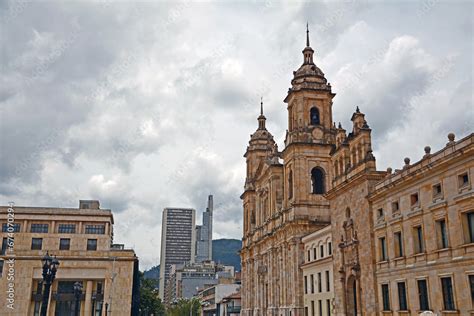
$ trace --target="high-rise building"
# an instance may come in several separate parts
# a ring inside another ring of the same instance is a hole
[[[195,230],[195,210],[188,208],[165,208],[163,212],[160,265],[159,295],[162,300],[165,299],[166,285],[169,279],[171,266],[188,262],[194,262],[195,258],[195,245],[196,241]]]
[[[196,225],[196,262],[201,262],[205,261],[212,260],[212,232],[213,210],[213,195],[208,195],[208,201],[206,210],[203,214],[202,225]]]
[[[48,253],[58,259],[59,265],[53,282],[50,288],[50,296],[48,306],[48,315],[73,315],[75,306],[74,286],[77,281],[82,287],[82,294],[80,298],[79,309],[81,315],[138,315],[139,287],[138,272],[138,259],[133,249],[127,249],[121,244],[113,244],[113,215],[110,209],[101,209],[97,200],[81,200],[78,208],[69,208],[0,206],[0,221],[2,228],[1,235],[3,240],[0,256],[0,288],[2,299],[0,306],[0,315],[39,315],[45,288],[43,281],[43,267],[42,258]],[[8,293],[9,302],[3,293]]]

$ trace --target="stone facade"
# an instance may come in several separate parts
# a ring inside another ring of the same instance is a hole
[[[428,151],[421,161],[411,165],[408,158],[402,171],[378,171],[372,151],[371,130],[362,112],[357,107],[351,118],[352,124],[351,131],[347,133],[339,123],[337,127],[332,118],[332,100],[335,96],[323,73],[313,62],[313,52],[308,39],[303,54],[303,65],[296,71],[286,99],[288,114],[288,128],[283,151],[279,151],[271,133],[266,129],[262,103],[257,132],[252,135],[245,154],[247,170],[244,192],[242,196],[244,225],[241,255],[242,267],[242,315],[305,315],[303,269],[306,265],[303,237],[330,225],[334,248],[332,258],[334,277],[334,315],[415,315],[420,311],[429,309],[444,314],[467,315],[474,310],[474,259],[473,255],[474,227],[474,194],[471,183],[474,162],[473,147],[474,133],[456,143],[450,133],[447,147],[432,155]],[[420,290],[427,293],[429,306],[419,307]],[[413,240],[415,233],[420,235],[422,249],[415,249]],[[405,251],[403,255],[395,256],[395,239]],[[422,282],[414,284],[418,278],[427,280],[426,291]],[[439,237],[441,229],[445,232],[442,242]],[[416,201],[413,207],[407,205],[408,201]],[[441,192],[431,197],[433,190]],[[380,247],[384,248],[382,257]]]
[[[81,298],[80,315],[106,315],[106,307],[110,315],[133,315],[133,311],[138,312],[138,260],[133,250],[127,250],[121,245],[112,245],[113,227],[113,216],[110,210],[100,209],[98,201],[81,201],[80,208],[16,207],[0,207],[0,221],[2,225],[2,237],[4,241],[0,258],[4,270],[0,279],[0,291],[5,294],[9,286],[9,277],[13,274],[14,309],[9,308],[4,300],[0,305],[0,315],[39,315],[39,309],[41,304],[42,258],[46,253],[57,256],[60,263],[51,291],[50,302],[48,306],[48,315],[60,315],[74,312],[69,309],[74,307],[74,299],[69,290],[75,281],[82,282],[83,294]],[[13,236],[14,243],[12,252],[7,246]],[[8,264],[10,258],[16,258],[13,265]],[[14,213],[14,221],[7,215]]]
[[[333,253],[331,229],[330,224],[328,226],[309,235],[302,238],[305,251],[305,263],[301,265],[304,282],[304,303],[306,316],[314,316],[333,315],[335,310],[334,301],[334,286],[333,263]]]

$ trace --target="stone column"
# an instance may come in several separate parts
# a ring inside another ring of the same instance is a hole
[[[92,311],[92,295],[93,285],[93,281],[89,280],[87,282],[86,280],[85,297],[84,311],[83,315],[91,315]]]

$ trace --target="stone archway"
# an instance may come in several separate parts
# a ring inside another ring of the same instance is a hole
[[[346,287],[347,299],[346,303],[347,309],[347,315],[350,316],[357,316],[358,314],[358,306],[357,301],[358,303],[357,292],[357,282],[355,276],[352,275],[348,278]]]

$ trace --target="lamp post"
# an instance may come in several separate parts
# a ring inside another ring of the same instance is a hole
[[[43,268],[43,272],[42,272],[44,288],[43,295],[43,301],[41,307],[41,316],[47,316],[48,300],[49,302],[50,290],[51,286],[55,278],[58,266],[59,266],[59,262],[56,258],[51,257],[48,253],[42,258]]]
[[[82,288],[83,290],[82,283],[78,281],[74,283],[74,287],[75,303],[75,316],[79,316],[79,311],[80,301],[82,294]]]

